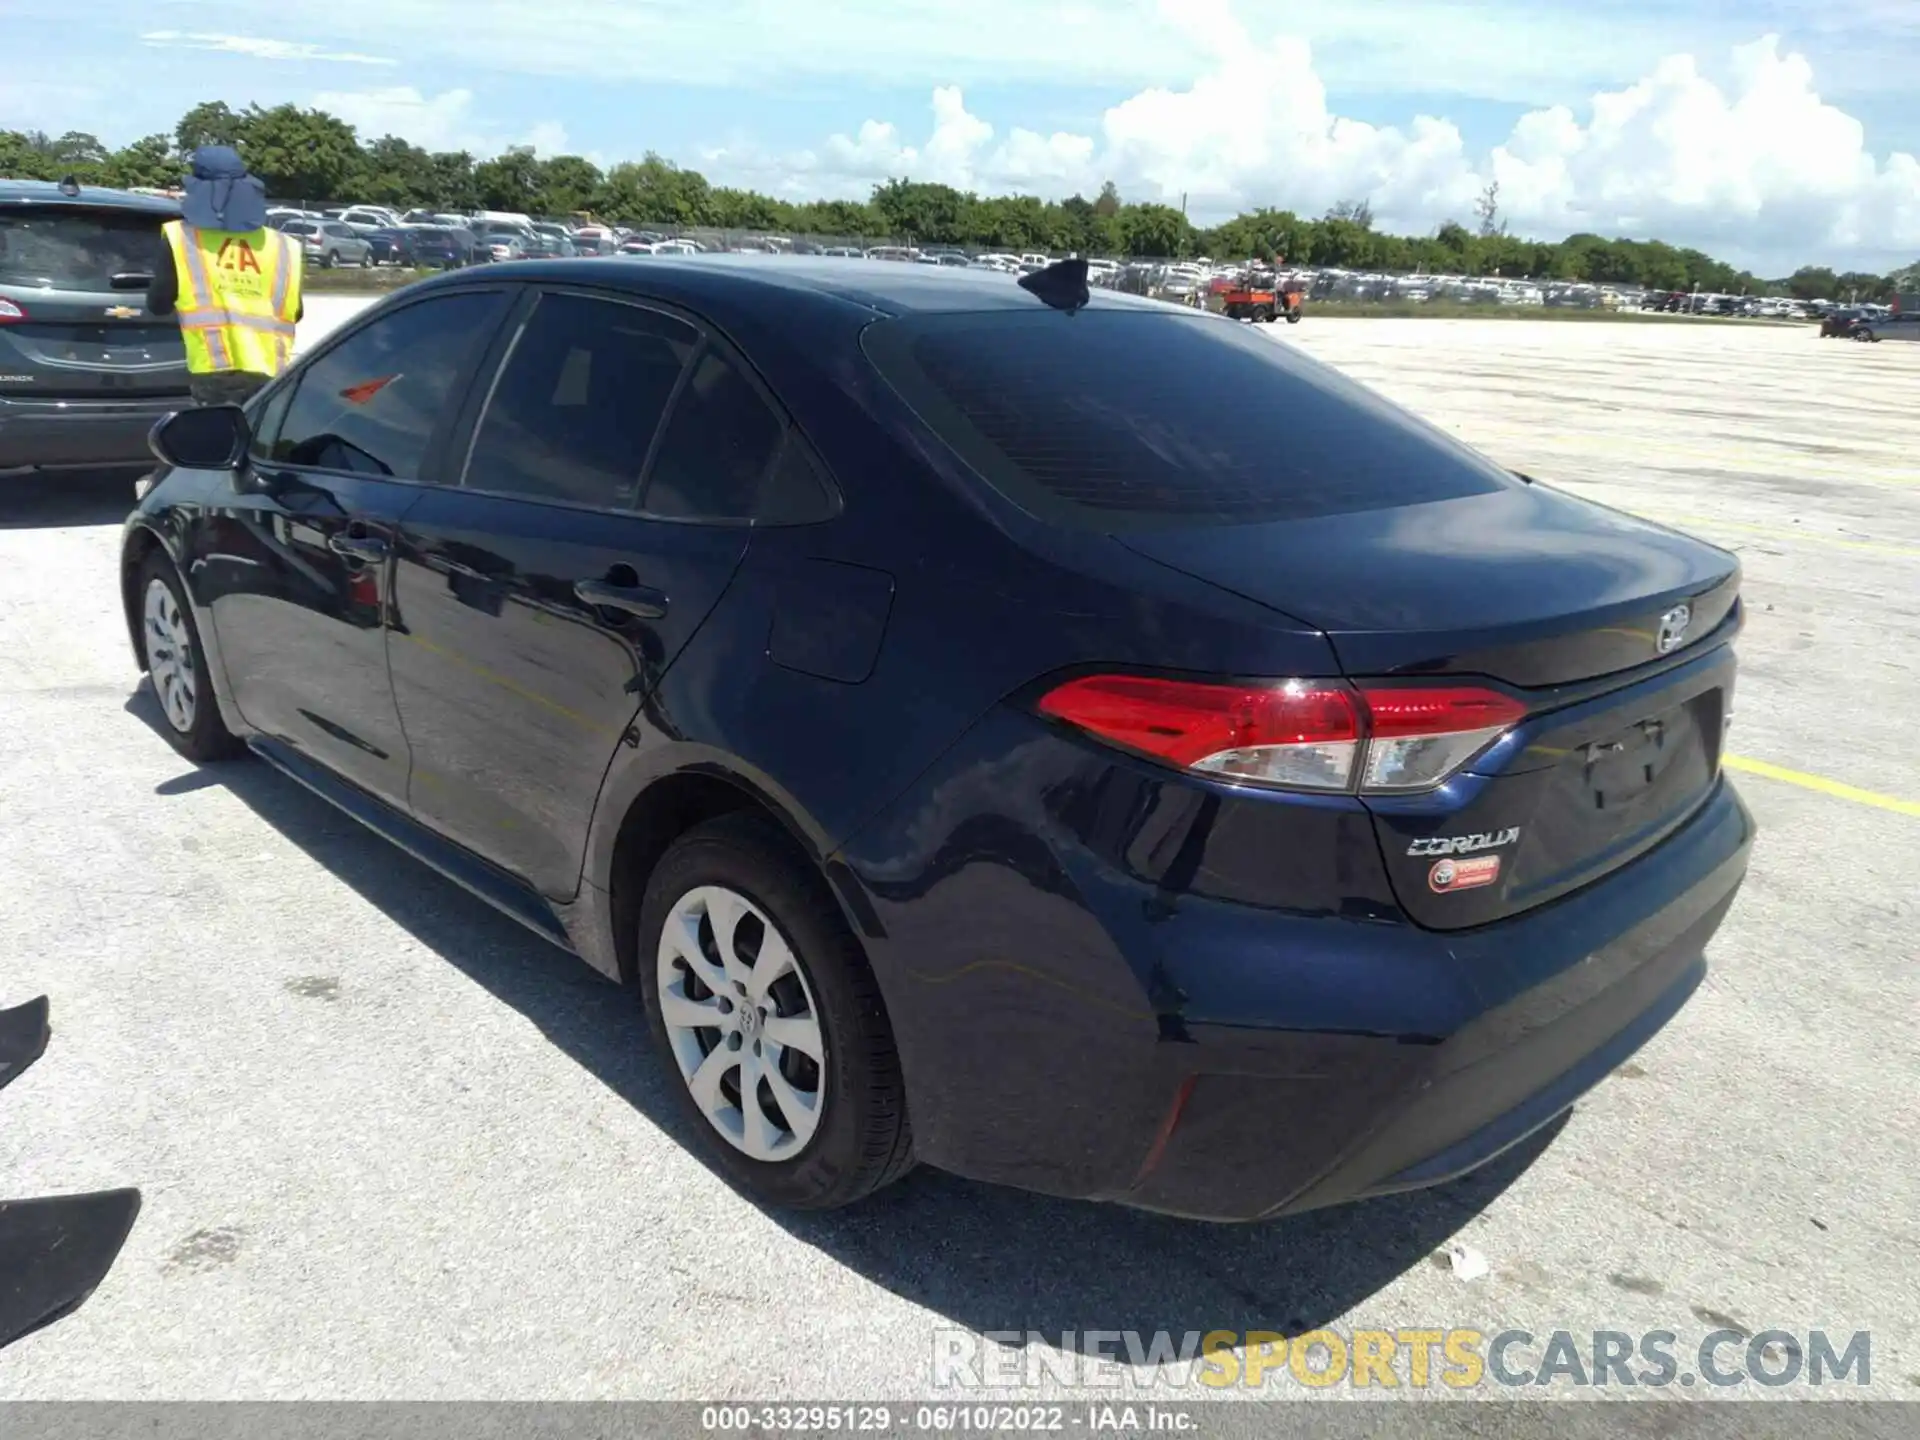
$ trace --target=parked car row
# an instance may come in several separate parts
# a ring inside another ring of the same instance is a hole
[[[1920,342],[1920,296],[1901,298],[1908,303],[1892,306],[1858,306],[1833,309],[1821,318],[1819,333],[1822,338],[1843,338],[1865,343],[1875,343],[1885,340]]]

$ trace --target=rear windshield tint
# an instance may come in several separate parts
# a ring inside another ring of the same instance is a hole
[[[165,216],[131,213],[67,210],[36,206],[0,209],[0,283],[66,290],[110,291],[114,275],[151,274],[167,255],[160,228]]]
[[[1205,316],[1093,308],[1071,316],[1039,307],[1032,311],[920,315],[871,325],[863,338],[869,357],[920,416],[984,479],[1022,509],[1054,523],[1106,532],[1265,522],[1407,506],[1491,492],[1517,483],[1489,461],[1366,389],[1249,326]]]

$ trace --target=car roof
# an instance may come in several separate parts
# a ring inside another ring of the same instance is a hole
[[[0,179],[0,204],[42,204],[68,207],[83,206],[173,216],[179,215],[179,202],[165,197],[145,195],[107,187],[84,185],[77,187],[77,193],[69,193],[55,182],[34,180]]]
[[[657,255],[527,262],[514,268],[513,278],[548,283],[590,284],[647,293],[650,275],[669,280],[672,288],[694,302],[709,294],[718,301],[750,290],[783,291],[832,297],[892,316],[1030,309],[1043,303],[1002,272],[816,256],[751,254]],[[1092,288],[1088,308],[1143,310],[1160,314],[1179,312],[1165,303]]]

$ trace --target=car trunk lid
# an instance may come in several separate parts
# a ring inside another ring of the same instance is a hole
[[[1691,607],[1682,643],[1704,636],[1724,618],[1734,599],[1721,588],[1739,569],[1734,556],[1674,530],[1537,485],[1517,485],[1509,489],[1421,504],[1265,524],[1171,529],[1116,537],[1138,553],[1314,625],[1327,633],[1348,674],[1358,676],[1475,674],[1530,688],[1549,687],[1627,671],[1657,656],[1661,618],[1681,604]]]
[[[1271,525],[1172,530],[1116,537],[1130,549],[1323,629],[1349,678],[1416,683],[1438,677],[1489,679],[1528,707],[1527,717],[1439,789],[1417,794],[1365,796],[1398,899],[1415,922],[1444,930],[1488,923],[1572,892],[1646,852],[1686,820],[1716,784],[1734,680],[1731,639],[1739,626],[1739,567],[1734,556],[1684,535],[1532,484],[1497,493]]]

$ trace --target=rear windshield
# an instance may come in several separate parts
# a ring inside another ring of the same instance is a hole
[[[38,207],[0,208],[0,283],[69,290],[110,291],[114,275],[140,274],[151,276],[165,257],[165,243],[160,231],[165,216],[129,213],[65,210]]]
[[[862,339],[870,359],[930,427],[997,491],[1038,518],[1082,529],[1111,532],[1298,519],[1412,505],[1491,492],[1519,482],[1468,448],[1327,367],[1241,323],[1188,314],[1092,308],[1070,316],[1036,305],[1035,310],[923,315],[872,324]]]

